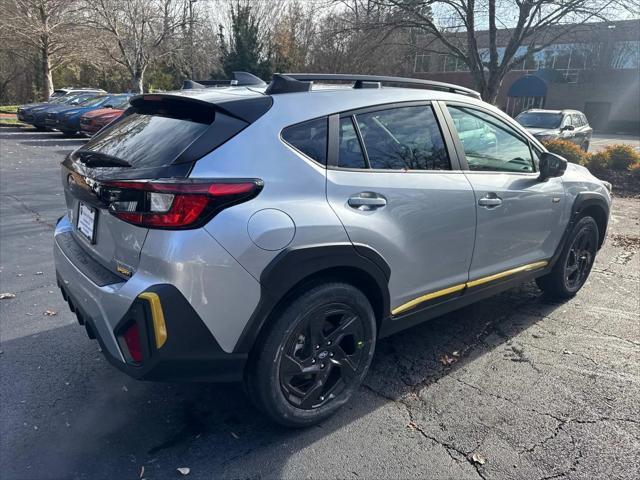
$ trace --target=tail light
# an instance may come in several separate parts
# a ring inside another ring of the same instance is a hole
[[[235,179],[233,180],[206,180],[152,181],[116,181],[101,183],[99,195],[102,201],[108,205],[109,212],[118,218],[132,224],[149,228],[170,229],[186,229],[200,226],[224,209],[251,199],[258,195],[264,185],[260,179]]]

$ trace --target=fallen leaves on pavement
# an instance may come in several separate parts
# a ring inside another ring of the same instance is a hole
[[[472,456],[472,461],[477,464],[483,465],[486,463],[486,459],[481,455],[479,453],[475,452]]]
[[[0,293],[0,299],[11,299],[16,297],[16,295],[12,293],[8,293],[9,292],[5,293]]]
[[[57,312],[52,310],[45,310],[43,313],[43,315],[48,316],[53,316],[57,315]]]
[[[447,355],[449,354],[445,354],[440,358],[440,361],[443,365],[448,366],[449,366],[457,362],[457,358]]]
[[[190,468],[186,467],[179,467],[181,468],[177,468],[177,472],[184,476],[188,475],[190,472]]]

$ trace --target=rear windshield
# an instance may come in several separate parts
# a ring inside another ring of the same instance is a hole
[[[170,164],[192,143],[208,129],[213,120],[212,115],[208,122],[201,118],[195,119],[178,118],[159,114],[132,113],[92,138],[81,150],[97,152],[126,161],[133,167],[142,168],[165,166]]]

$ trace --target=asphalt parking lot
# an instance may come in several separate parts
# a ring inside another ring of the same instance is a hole
[[[273,426],[251,407],[238,386],[144,383],[132,380],[110,366],[67,308],[56,287],[51,238],[56,219],[65,212],[58,167],[64,155],[84,140],[63,138],[58,134],[2,127],[0,137],[0,291],[15,294],[15,298],[0,300],[0,476],[4,479],[180,479],[176,467],[190,468],[189,479],[344,478],[526,479],[638,479],[640,474],[640,200],[616,198],[608,238],[587,284],[574,300],[555,304],[530,284],[378,342],[376,358],[365,384],[348,407],[318,427],[294,431]]]

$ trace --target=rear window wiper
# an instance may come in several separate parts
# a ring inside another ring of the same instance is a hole
[[[79,151],[75,153],[80,162],[89,167],[131,167],[131,164],[125,160],[106,154],[100,152],[90,151]]]

